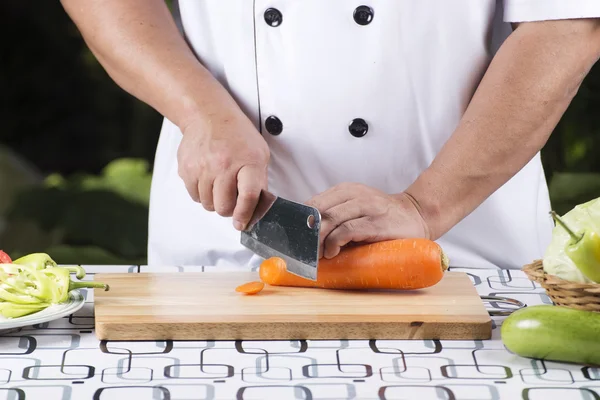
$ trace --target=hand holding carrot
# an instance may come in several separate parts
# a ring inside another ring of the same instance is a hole
[[[320,257],[333,258],[339,253],[342,247],[352,242],[363,243],[370,243],[388,240],[407,238],[423,238],[430,239],[430,230],[420,213],[416,202],[410,195],[403,193],[396,195],[390,195],[371,187],[355,183],[342,183],[310,199],[307,204],[317,208],[321,214],[321,236]]]

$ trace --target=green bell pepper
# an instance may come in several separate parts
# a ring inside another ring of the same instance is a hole
[[[11,302],[17,304],[32,304],[46,301],[52,298],[52,285],[50,279],[40,271],[26,265],[8,264],[0,264],[0,300]]]
[[[46,253],[31,253],[12,261],[14,264],[27,265],[39,270],[43,269],[47,267],[56,267],[57,265],[55,261]]]
[[[7,318],[17,318],[37,312],[39,312],[51,305],[47,303],[29,304],[16,304],[9,302],[0,302],[0,315],[1,315]]]
[[[84,278],[86,274],[84,269],[80,266],[64,267],[53,266],[47,263],[5,264],[0,264],[0,315],[7,317],[14,318],[42,310],[50,305],[63,303],[68,300],[70,291],[82,288],[102,288],[109,290],[108,285],[98,282],[72,281],[70,276],[72,272],[80,279]]]
[[[565,246],[565,252],[579,270],[589,279],[596,283],[600,283],[600,235],[591,229],[584,229],[576,233],[552,210],[551,214],[554,219],[569,235],[570,239]]]
[[[75,272],[77,277],[85,278],[85,272],[83,268],[79,266],[74,267],[48,267],[41,271],[49,279],[54,290],[51,302],[55,304],[67,301],[70,291],[82,288],[102,288],[109,291],[109,286],[101,282],[87,281],[72,281],[70,278],[70,273]]]
[[[43,270],[49,268],[58,266],[56,262],[46,253],[31,253],[13,261],[13,264],[23,265],[28,266],[34,268],[38,270]],[[72,273],[75,273],[78,279],[83,279],[86,274],[85,270],[80,266],[61,266],[60,268],[66,269]]]

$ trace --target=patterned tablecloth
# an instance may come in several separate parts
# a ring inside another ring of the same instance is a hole
[[[521,358],[507,351],[500,340],[499,327],[504,317],[494,317],[493,339],[488,341],[388,340],[356,341],[224,341],[192,341],[100,342],[95,338],[92,291],[84,292],[87,304],[72,316],[6,333],[0,336],[0,400],[41,399],[45,400],[88,399],[116,400],[161,399],[456,399],[567,399],[600,400],[600,369]],[[529,281],[521,271],[479,270],[455,268],[451,270],[467,272],[480,294],[510,297],[531,305],[550,302],[541,288]],[[104,272],[134,273],[155,270],[144,266],[85,266],[90,280],[94,273]],[[489,308],[508,307],[502,304],[489,303]],[[159,271],[183,271],[183,268],[166,268]],[[211,268],[205,266],[204,271],[210,274]],[[184,270],[200,270],[189,267]]]

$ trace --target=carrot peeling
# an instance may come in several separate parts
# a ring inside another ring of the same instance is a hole
[[[425,239],[398,239],[345,248],[335,257],[331,259],[322,258],[319,262],[317,281],[303,278],[288,272],[285,261],[278,257],[272,257],[263,261],[260,266],[259,273],[261,281],[270,285],[277,286],[315,287],[330,289],[386,289],[405,290],[420,289],[436,285],[443,277],[448,267],[449,260],[437,242]]]
[[[254,282],[249,282],[241,285],[236,288],[235,290],[242,293],[246,294],[251,295],[258,293],[264,288],[264,283],[259,281],[252,281]]]

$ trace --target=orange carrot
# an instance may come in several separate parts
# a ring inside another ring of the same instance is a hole
[[[261,291],[264,287],[264,282],[254,281],[253,282],[249,282],[241,285],[236,288],[236,291],[239,292],[246,294],[251,295],[255,294]]]
[[[436,242],[425,239],[399,239],[345,248],[335,257],[331,259],[322,258],[319,262],[317,281],[311,281],[288,272],[284,260],[277,257],[272,257],[262,262],[259,271],[260,280],[270,285],[279,286],[317,287],[331,289],[391,289],[404,290],[425,288],[435,285],[442,279],[445,272],[448,268],[448,258]]]

